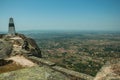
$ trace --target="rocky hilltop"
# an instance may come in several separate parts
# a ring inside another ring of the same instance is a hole
[[[31,38],[28,38],[26,37],[22,34],[17,34],[14,36],[3,35],[0,40],[1,44],[1,48],[2,46],[1,50],[0,54],[1,52],[1,56],[0,58],[2,58],[15,55],[22,55],[27,56],[31,55],[32,56],[33,55],[38,57],[42,57],[41,52],[35,41]],[[7,52],[2,52],[5,51]],[[3,56],[4,54],[4,57],[2,57]],[[7,50],[4,50],[5,49]]]
[[[54,63],[46,60],[42,58],[41,51],[37,44],[36,43],[34,39],[26,37],[25,35],[16,33],[14,36],[12,36],[4,34],[0,34],[0,80],[114,80],[119,80],[120,78],[120,60],[117,59],[109,61],[105,64],[97,74],[96,77],[93,77],[89,75],[81,73],[75,71],[69,70],[65,68],[58,66]]]
[[[15,36],[11,36],[3,34],[1,34],[0,37],[0,74],[1,72],[0,76],[0,80],[58,80],[56,79],[61,80],[68,80],[70,79],[63,74],[50,68],[46,66],[41,64],[39,66],[36,62],[32,62],[34,61],[27,59],[31,56],[37,57],[38,58],[42,58],[41,51],[34,40],[32,38],[28,38],[22,34],[16,34]]]

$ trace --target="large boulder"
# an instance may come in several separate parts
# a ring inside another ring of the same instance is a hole
[[[34,39],[26,37],[24,34],[18,34],[17,32],[15,36],[12,36],[6,35],[3,39],[3,35],[1,35],[0,44],[0,59],[3,59],[9,56],[19,55],[23,55],[22,54],[26,56],[31,56],[29,55],[39,57],[41,58],[42,57],[40,48],[39,48]]]
[[[11,53],[12,49],[12,45],[8,42],[4,41],[0,41],[0,59],[3,59],[8,57]]]
[[[118,58],[114,59],[111,60],[106,62],[106,63],[100,70],[97,74],[94,80],[120,80],[120,59]]]
[[[40,48],[39,48],[34,39],[30,38],[26,38],[26,40],[29,44],[30,51],[33,56],[40,57],[41,58],[42,57]]]
[[[41,58],[42,57],[40,48],[38,46],[36,43],[36,41],[34,39],[26,37],[24,34],[17,34],[19,33],[15,34],[20,37],[24,40],[24,42],[22,46],[22,48],[26,50],[26,51],[30,51],[30,54],[33,56],[40,57]]]

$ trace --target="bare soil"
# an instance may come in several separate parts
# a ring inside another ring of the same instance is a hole
[[[23,67],[30,67],[38,65],[36,64],[22,56],[14,56],[10,58],[8,58],[8,60],[12,60],[17,64],[22,66]]]

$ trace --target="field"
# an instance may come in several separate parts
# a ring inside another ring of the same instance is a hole
[[[119,58],[120,56],[120,33],[118,32],[82,32],[64,31],[35,31],[33,32],[30,31],[26,32],[22,32],[29,37],[31,37],[36,40],[37,43],[41,49],[43,57],[44,58],[47,60],[49,60],[56,63],[56,64],[66,68],[90,75],[95,76],[96,74],[105,63],[107,61],[112,59]]]

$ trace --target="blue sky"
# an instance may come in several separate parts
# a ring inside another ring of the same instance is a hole
[[[98,30],[116,31],[120,31],[120,0],[0,0],[0,31],[7,31],[8,29],[8,22],[10,17],[13,17],[14,19],[15,24],[16,28],[17,31],[22,30],[83,30]]]

